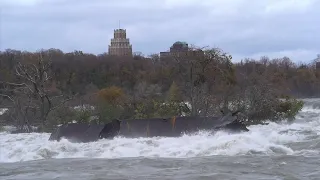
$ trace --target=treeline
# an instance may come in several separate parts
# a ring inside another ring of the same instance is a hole
[[[178,116],[184,115],[199,116],[217,115],[222,107],[227,107],[234,110],[240,108],[248,119],[279,119],[294,115],[301,107],[298,102],[291,98],[320,97],[320,71],[315,69],[315,63],[305,64],[295,64],[288,58],[271,59],[264,57],[258,60],[246,59],[238,63],[232,63],[232,56],[219,49],[204,49],[204,56],[190,57],[174,57],[162,59],[157,55],[152,55],[147,58],[137,55],[131,58],[110,56],[106,54],[97,55],[84,53],[79,51],[65,53],[57,49],[50,49],[37,52],[24,52],[13,50],[0,51],[0,107],[9,109],[1,121],[14,124],[20,127],[40,124],[44,127],[69,122],[73,120],[105,122],[115,118],[121,119]],[[69,107],[82,106],[89,106],[93,107],[74,110]],[[279,98],[287,99],[286,103],[280,103]],[[287,102],[297,102],[295,104]]]

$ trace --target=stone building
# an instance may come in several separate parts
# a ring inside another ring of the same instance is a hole
[[[109,55],[122,56],[132,56],[132,46],[130,43],[129,38],[126,37],[126,30],[124,29],[115,29],[114,32],[114,38],[111,39],[111,43],[108,50]]]
[[[168,52],[160,52],[160,58],[173,57],[188,57],[203,56],[204,54],[205,53],[201,50],[191,50],[186,42],[183,42],[177,41],[170,47],[170,51]]]

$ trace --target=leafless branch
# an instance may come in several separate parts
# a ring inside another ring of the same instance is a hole
[[[51,112],[52,111],[58,108],[63,105],[67,102],[73,99],[74,99],[74,97],[78,94],[75,95],[70,98],[66,99],[59,104],[51,108]]]
[[[15,103],[14,99],[10,96],[4,94],[0,94],[0,96],[5,97],[12,101],[14,103]]]

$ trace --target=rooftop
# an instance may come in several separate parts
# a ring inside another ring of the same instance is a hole
[[[173,45],[179,45],[188,46],[188,43],[180,41],[175,42]]]

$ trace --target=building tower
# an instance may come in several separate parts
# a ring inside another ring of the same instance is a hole
[[[132,46],[130,43],[129,38],[126,38],[126,30],[124,29],[115,29],[114,32],[114,38],[111,39],[111,45],[109,45],[109,50],[108,48],[109,55],[124,56],[132,56]]]

